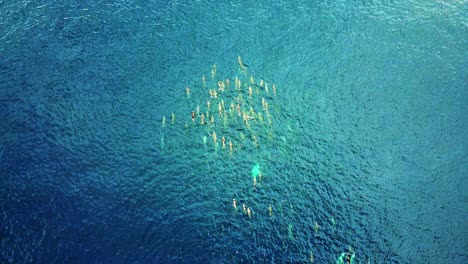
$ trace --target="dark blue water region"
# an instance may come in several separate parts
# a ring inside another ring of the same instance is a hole
[[[200,1],[0,1],[0,263],[336,263],[343,254],[355,255],[353,263],[467,263],[468,165],[467,6],[463,1],[281,1],[248,3],[237,1],[212,2]]]

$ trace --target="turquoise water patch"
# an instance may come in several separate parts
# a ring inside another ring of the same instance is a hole
[[[260,165],[258,164],[256,164],[252,169],[252,178],[254,178],[258,177],[261,173],[260,169]]]

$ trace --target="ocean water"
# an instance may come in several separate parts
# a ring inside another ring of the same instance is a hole
[[[370,0],[342,1],[26,1],[0,0],[0,263],[312,263],[334,263],[342,252],[353,251],[356,263],[468,263],[468,88],[468,7],[465,1]],[[262,173],[254,186],[251,170],[258,163]],[[240,90],[234,86],[236,75],[241,82]],[[225,91],[218,90],[218,81],[225,83]],[[217,90],[218,98],[210,97],[209,90]],[[207,124],[200,124],[202,113]]]

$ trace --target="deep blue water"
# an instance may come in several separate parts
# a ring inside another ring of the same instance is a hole
[[[332,263],[351,247],[358,263],[468,263],[468,85],[468,5],[462,1],[261,1],[249,3],[238,1],[118,1],[20,1],[0,0],[0,263],[311,263]],[[217,82],[229,78],[231,83],[217,98],[210,98],[208,90],[218,88]],[[247,126],[235,110],[229,111],[231,101],[252,118]],[[253,186],[251,168],[258,163],[263,177]],[[215,124],[200,125],[201,113],[215,117]],[[235,76],[242,80],[242,89],[235,89]],[[242,203],[251,209],[251,218],[242,210]],[[239,54],[247,69],[243,70],[237,60]],[[199,106],[194,123],[190,114]],[[268,112],[262,104],[262,96],[268,103]],[[217,107],[224,99],[221,116]],[[213,131],[217,134],[217,146],[212,139]],[[260,80],[269,85],[268,94]],[[231,203],[234,198],[237,202],[237,211]],[[221,137],[228,139],[223,149]],[[216,63],[216,75],[210,73]],[[190,86],[190,99],[185,93]]]

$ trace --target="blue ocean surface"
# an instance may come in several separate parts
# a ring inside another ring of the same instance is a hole
[[[338,263],[341,254],[353,255],[353,263],[468,263],[468,4],[462,0],[212,1],[114,1],[0,0],[0,263]]]

